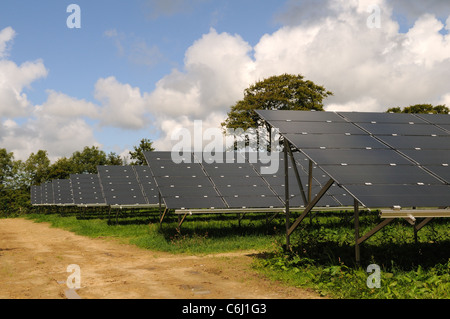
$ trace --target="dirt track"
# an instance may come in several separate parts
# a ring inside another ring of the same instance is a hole
[[[145,250],[129,245],[124,245],[108,239],[92,239],[76,235],[70,232],[54,228],[50,228],[48,224],[38,223],[22,219],[0,219],[0,299],[62,299],[78,297],[85,299],[224,299],[232,298],[245,299],[281,299],[296,298],[300,299],[319,298],[317,294],[302,289],[286,287],[280,284],[272,282],[255,273],[250,267],[253,252],[247,252],[201,256],[174,255],[166,253]],[[65,282],[71,273],[66,271],[70,264],[77,264],[80,268],[81,288],[71,294]]]

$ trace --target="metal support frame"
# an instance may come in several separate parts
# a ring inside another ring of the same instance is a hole
[[[289,200],[288,198],[289,194],[287,156],[288,152],[286,149],[288,143],[285,139],[285,173],[286,183],[285,187],[286,207],[286,247],[290,249],[290,236],[293,232],[307,215],[335,182],[331,177],[328,182],[327,182],[313,199],[308,201],[308,204],[302,213],[295,221],[292,225],[289,225]],[[364,235],[360,237],[359,220],[359,202],[355,197],[354,202],[354,207],[355,241],[355,255],[356,263],[360,264],[360,245],[365,241],[394,220],[396,218],[387,218],[371,230]],[[312,163],[310,162],[309,172],[310,172],[309,180],[311,181],[312,177],[311,175],[312,167]]]
[[[289,201],[290,197],[289,186],[288,162],[288,148],[290,148],[289,142],[288,142],[286,138],[284,138],[284,152],[285,174],[285,209],[286,231],[286,247],[289,251],[290,247],[290,235],[289,231],[290,225],[290,205]],[[294,164],[296,167],[295,163]]]
[[[294,156],[293,156],[291,148],[289,143],[287,143],[287,150],[291,159],[291,161],[294,171],[298,186],[305,206],[307,205],[309,201],[306,197],[302,182],[299,174],[297,166],[295,162]]]
[[[323,187],[317,195],[307,206],[302,213],[292,225],[288,230],[288,235],[291,235],[292,233],[306,216],[314,207],[316,203],[320,200],[332,185],[333,185],[334,181],[333,179],[330,179]]]
[[[414,236],[415,242],[417,245],[418,240],[418,236],[417,235],[418,231],[430,222],[435,217],[427,217],[429,218],[425,218],[423,221],[418,224],[414,224]]]

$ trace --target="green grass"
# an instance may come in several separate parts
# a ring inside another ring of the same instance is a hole
[[[37,222],[49,222],[52,226],[69,230],[81,235],[92,237],[109,237],[147,249],[177,253],[204,254],[245,250],[256,250],[260,252],[255,259],[254,268],[272,279],[281,281],[289,285],[309,288],[332,298],[360,299],[379,298],[450,298],[450,236],[448,219],[435,219],[419,232],[418,243],[414,241],[413,227],[403,220],[394,221],[361,245],[361,265],[355,265],[354,248],[354,230],[351,212],[327,212],[319,213],[311,220],[305,219],[291,237],[292,248],[286,251],[284,218],[280,217],[267,225],[265,214],[247,214],[239,224],[236,214],[189,215],[182,226],[181,232],[176,231],[177,217],[172,214],[167,216],[160,226],[158,212],[147,214],[139,213],[119,215],[117,222],[114,217],[110,222],[107,215],[96,212],[84,215],[68,213],[63,218],[58,214],[31,214],[26,217]],[[363,212],[360,219],[360,234],[364,234],[380,222],[377,212]],[[369,274],[366,269],[369,264],[377,264],[381,269],[381,288],[368,288],[366,282]]]

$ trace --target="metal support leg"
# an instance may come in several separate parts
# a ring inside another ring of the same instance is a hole
[[[289,231],[290,227],[290,219],[289,200],[290,196],[289,189],[289,185],[288,164],[288,148],[290,147],[288,142],[285,138],[284,141],[284,152],[285,174],[285,198],[286,230],[286,249],[290,251],[290,235]]]
[[[360,263],[360,249],[358,241],[359,239],[359,203],[355,198],[354,200],[354,215],[355,235],[355,257],[357,265],[361,264]]]
[[[418,231],[431,221],[434,218],[432,217],[427,217],[429,218],[425,218],[422,222],[417,225],[414,225],[414,233],[415,241],[416,245],[418,243],[418,239],[417,235]]]
[[[298,226],[305,217],[314,207],[317,203],[324,195],[333,184],[335,180],[331,179],[330,179],[317,195],[308,205],[304,210],[303,212],[291,226],[288,231],[289,236]]]

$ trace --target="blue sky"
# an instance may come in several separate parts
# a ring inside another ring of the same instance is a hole
[[[65,1],[57,0],[35,1],[22,0],[0,2],[0,32],[4,31],[0,43],[0,89],[0,145],[14,152],[17,158],[25,159],[32,152],[45,148],[53,160],[94,144],[106,151],[124,155],[144,137],[154,140],[158,149],[170,148],[172,131],[183,128],[192,129],[194,120],[203,120],[205,127],[218,127],[232,104],[242,97],[242,91],[257,80],[279,73],[301,74],[336,93],[326,104],[328,110],[382,111],[393,106],[405,106],[415,103],[450,103],[450,89],[441,84],[449,81],[450,58],[449,29],[450,5],[449,1],[327,0],[269,0],[220,1],[204,0]],[[65,23],[70,14],[65,10],[72,2],[81,8],[81,29],[69,29]],[[381,8],[381,28],[371,29],[365,23],[372,13],[366,10],[373,3]]]

